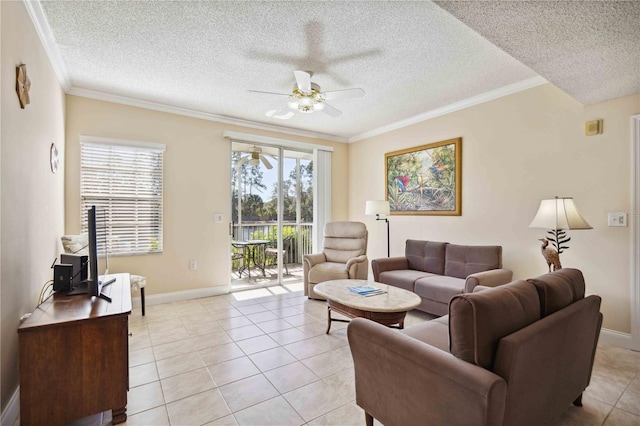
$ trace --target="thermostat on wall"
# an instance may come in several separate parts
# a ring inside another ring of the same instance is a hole
[[[585,124],[585,135],[588,136],[597,135],[603,133],[603,122],[604,121],[602,119],[587,121]]]

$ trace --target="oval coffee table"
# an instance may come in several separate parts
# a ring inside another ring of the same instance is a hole
[[[404,326],[404,320],[407,312],[420,304],[421,300],[419,296],[409,291],[373,281],[353,279],[342,279],[323,282],[316,285],[314,291],[327,299],[328,319],[328,325],[326,333],[329,334],[332,321],[350,322],[346,320],[331,318],[331,310],[351,318],[361,317],[369,319],[388,326],[397,325],[401,330]],[[371,286],[386,291],[386,293],[369,296],[360,295],[349,290],[352,286]]]

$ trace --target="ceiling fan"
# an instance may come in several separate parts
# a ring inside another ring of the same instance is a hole
[[[241,156],[236,166],[239,169],[244,163],[248,161],[251,165],[255,166],[259,165],[260,160],[268,170],[272,169],[272,164],[268,161],[267,156],[275,160],[275,157],[269,154],[263,154],[261,148],[254,146],[251,151],[247,151],[243,153],[248,155],[241,155]]]
[[[332,117],[337,117],[343,113],[334,107],[325,102],[328,101],[355,98],[364,96],[365,92],[362,88],[347,89],[334,91],[322,92],[318,84],[311,82],[312,72],[296,70],[294,74],[296,82],[291,93],[287,94],[249,90],[252,93],[287,97],[287,106],[282,109],[268,112],[267,115],[275,118],[286,119],[293,117],[293,111],[297,111],[303,113],[312,113],[316,111],[321,111]]]

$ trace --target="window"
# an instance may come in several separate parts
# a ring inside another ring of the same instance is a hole
[[[87,232],[86,211],[91,205],[96,205],[100,252],[110,255],[125,255],[163,252],[163,159],[165,145],[86,137],[82,136],[80,141],[81,145],[81,171],[80,184],[83,232]]]

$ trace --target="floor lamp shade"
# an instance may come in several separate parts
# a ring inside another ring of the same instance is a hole
[[[365,215],[373,215],[386,216],[390,215],[390,209],[389,202],[385,200],[374,200],[368,201],[366,203]]]
[[[538,228],[558,230],[592,229],[592,228],[580,214],[577,209],[576,205],[571,197],[556,197],[553,199],[547,199],[541,200],[539,208],[535,216],[529,226],[531,228]]]

